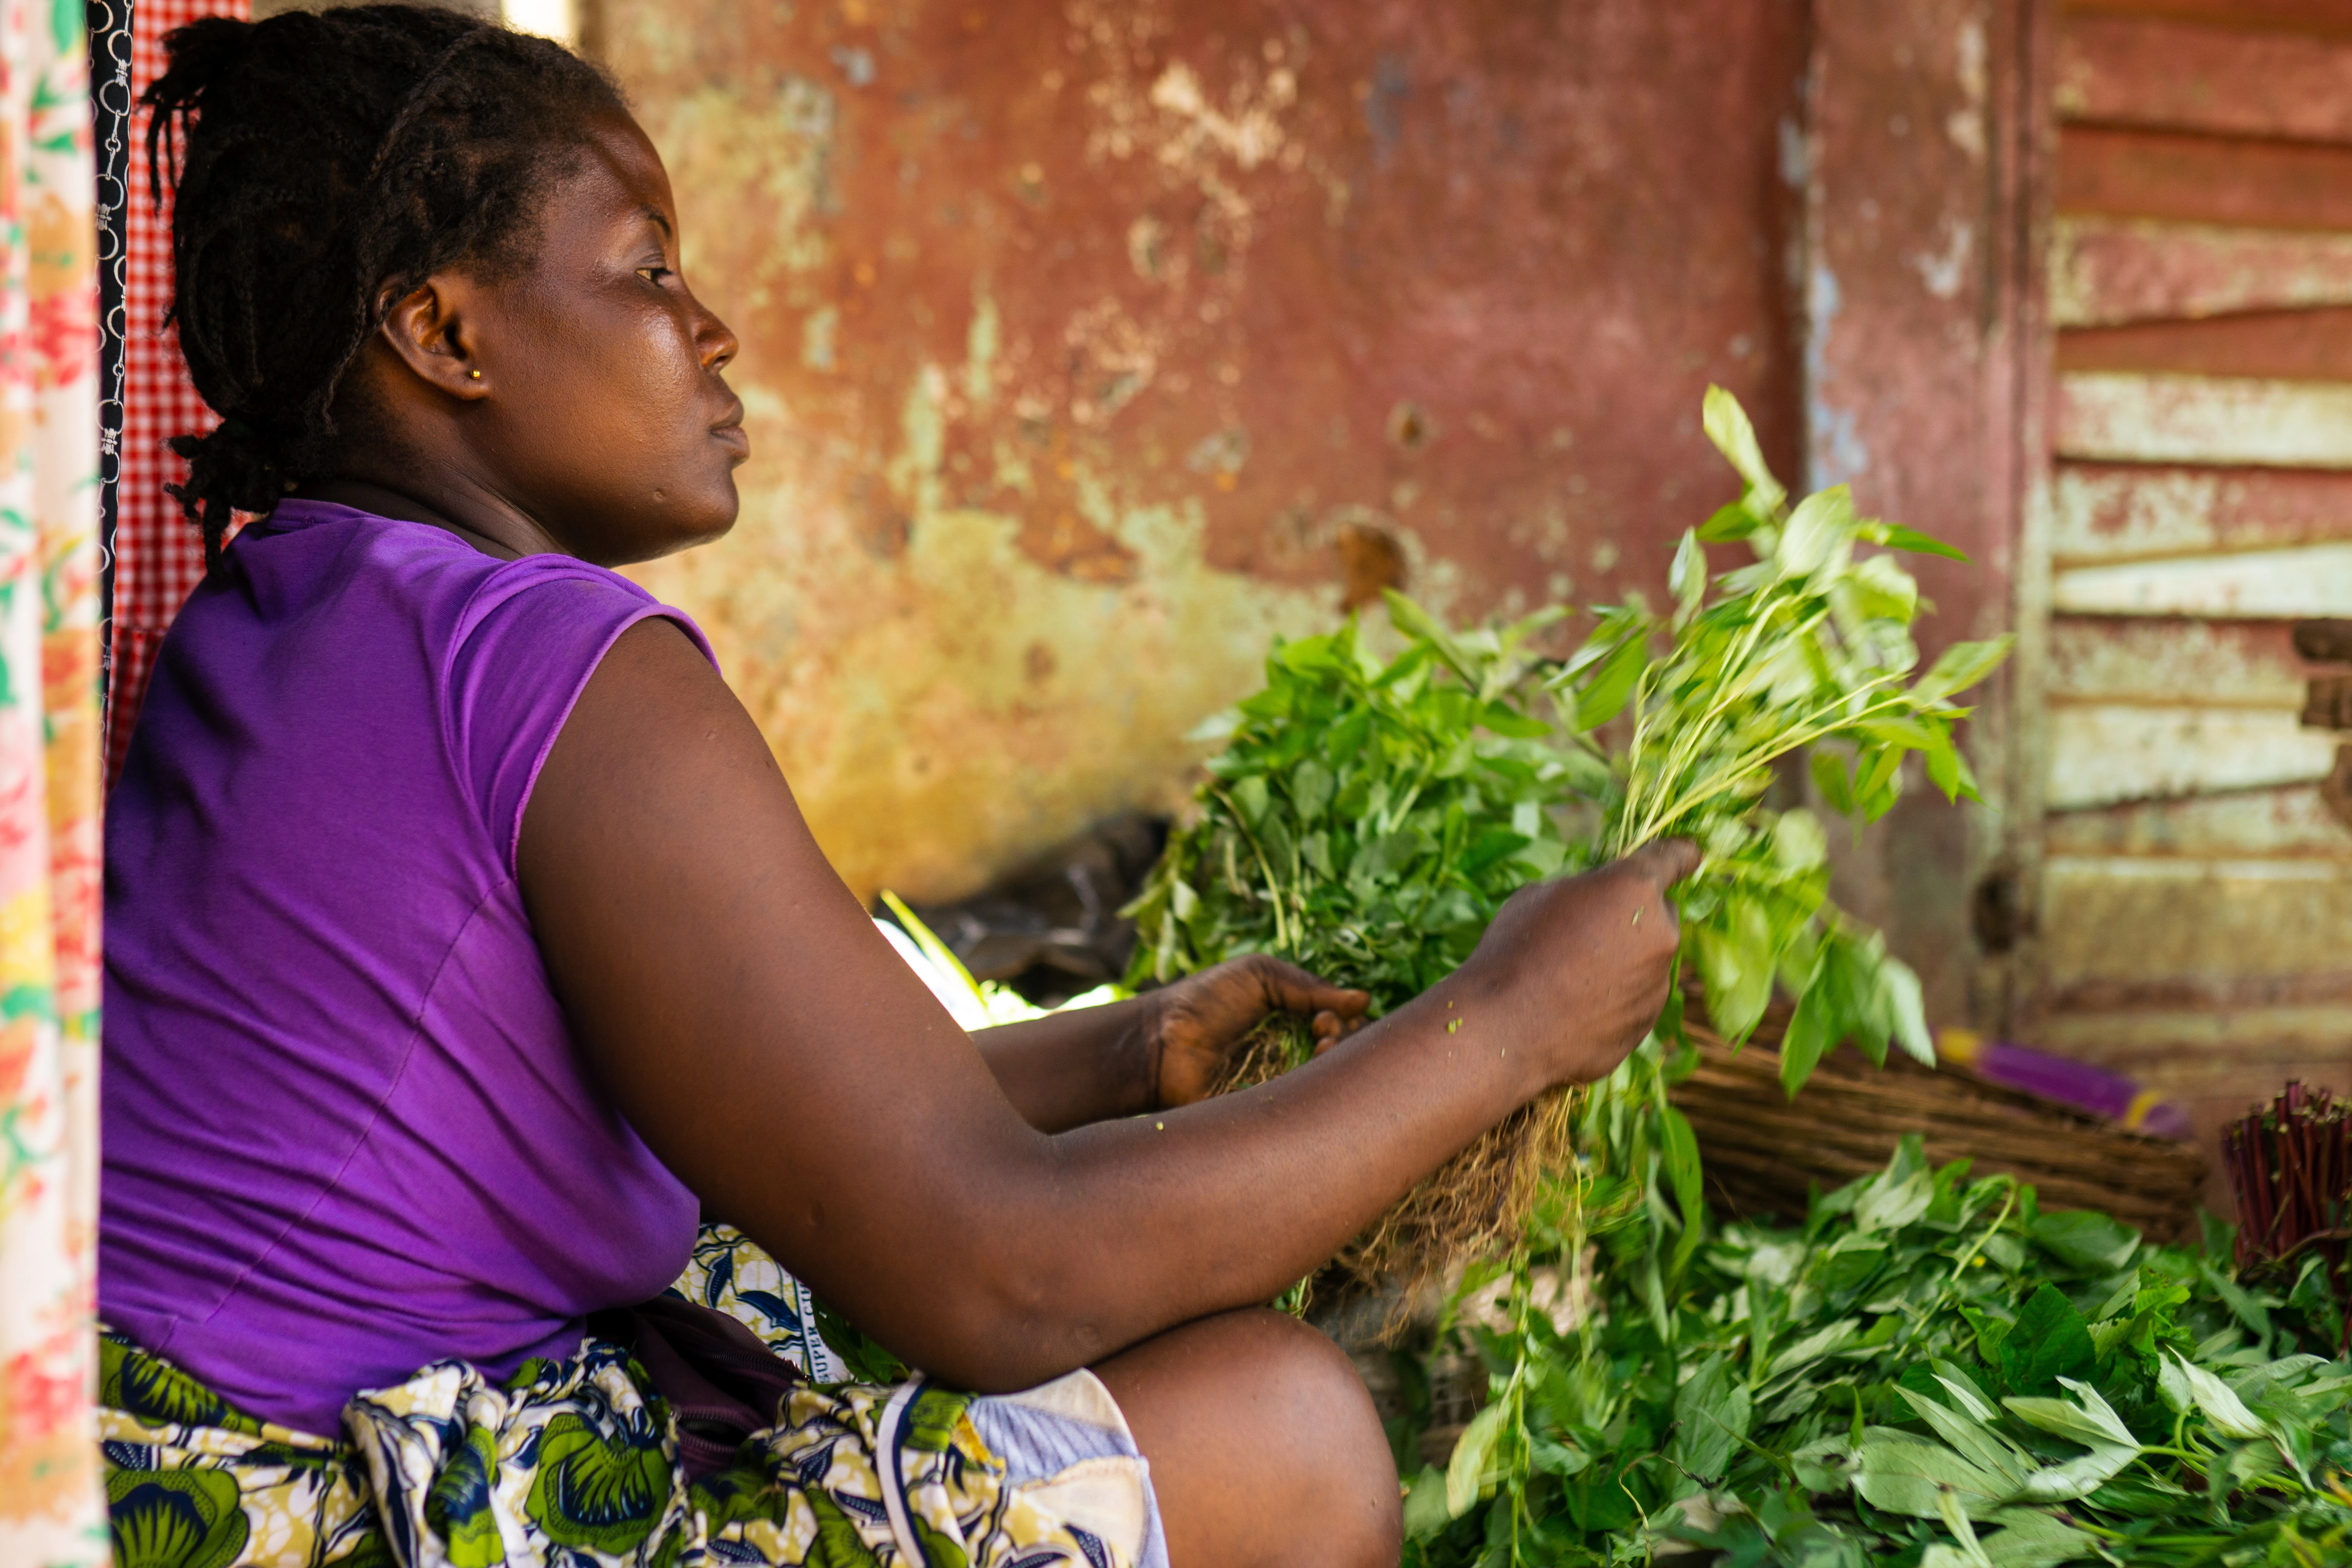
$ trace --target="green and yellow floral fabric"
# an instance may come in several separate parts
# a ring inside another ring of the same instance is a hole
[[[727,1313],[816,1383],[847,1382],[850,1369],[819,1332],[814,1305],[806,1287],[734,1226],[709,1223],[701,1227],[686,1268],[668,1293]]]
[[[640,1365],[619,1345],[590,1336],[571,1358],[530,1361],[499,1385],[462,1362],[436,1363],[399,1386],[363,1393],[346,1410],[347,1442],[289,1431],[238,1412],[184,1371],[110,1332],[101,1342],[100,1421],[117,1568],[1133,1568],[1133,1550],[1056,1510],[1067,1489],[1012,1483],[972,1425],[970,1396],[928,1384],[803,1384],[786,1398],[777,1425],[745,1440],[727,1471],[690,1482],[679,1464],[674,1420]],[[709,1293],[713,1245],[693,1283],[697,1300]],[[803,1308],[797,1287],[772,1295]]]

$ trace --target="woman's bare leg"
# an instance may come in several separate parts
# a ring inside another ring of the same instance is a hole
[[[1349,1361],[1323,1335],[1282,1313],[1255,1309],[1183,1324],[1140,1344],[1095,1368],[1115,1397],[1150,1465],[1174,1568],[1393,1568],[1402,1549],[1399,1489],[1393,1461],[1370,1396]]]

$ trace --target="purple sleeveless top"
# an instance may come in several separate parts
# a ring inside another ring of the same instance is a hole
[[[686,1264],[698,1205],[590,1082],[548,982],[515,878],[520,821],[541,763],[588,677],[622,630],[650,616],[691,624],[616,574],[557,554],[500,563],[439,529],[292,500],[243,534],[170,628],[107,815],[100,1299],[104,1320],[257,1416],[332,1436],[348,1397],[454,1356],[501,1377],[528,1357],[576,1350],[583,1313],[657,1294]]]

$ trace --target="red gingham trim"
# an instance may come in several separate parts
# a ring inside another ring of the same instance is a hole
[[[175,335],[163,326],[172,289],[168,212],[156,212],[145,153],[146,114],[134,110],[124,266],[124,423],[117,503],[113,621],[114,643],[107,733],[108,782],[117,773],[152,662],[155,646],[204,572],[200,537],[163,486],[184,479],[186,466],[163,446],[169,436],[207,431],[217,420],[191,386]],[[132,88],[135,100],[163,70],[164,36],[204,15],[247,16],[249,0],[140,0],[132,13]]]

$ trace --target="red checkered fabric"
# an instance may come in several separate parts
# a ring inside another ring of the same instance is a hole
[[[147,116],[134,118],[124,265],[124,425],[117,497],[112,653],[107,732],[108,780],[118,772],[160,639],[204,571],[201,538],[163,487],[184,479],[186,466],[163,445],[170,436],[206,431],[217,421],[190,384],[175,334],[163,325],[172,295],[169,214],[156,212],[144,150]],[[132,70],[134,100],[163,70],[165,35],[204,15],[247,16],[250,0],[139,0],[132,12]]]

